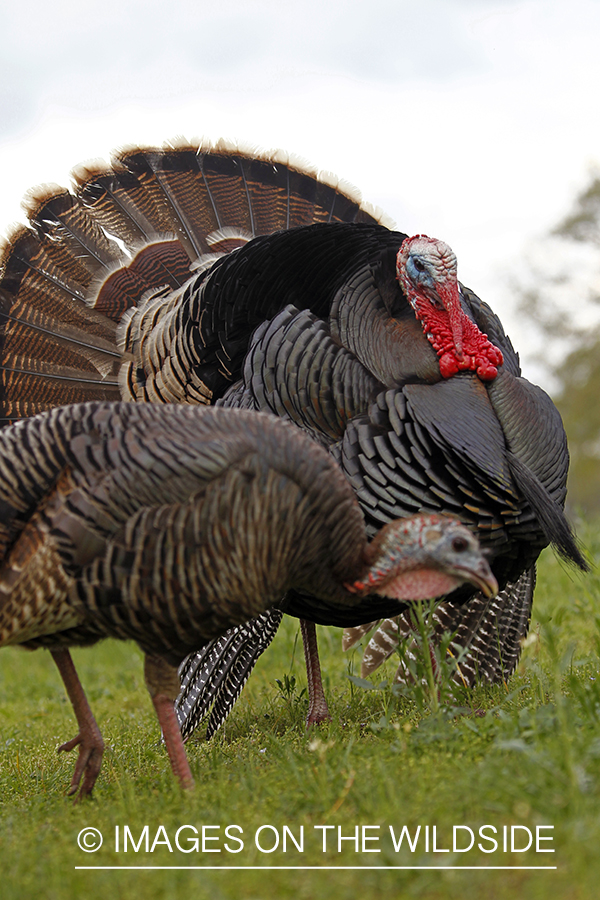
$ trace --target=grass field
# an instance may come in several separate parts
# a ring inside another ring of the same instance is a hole
[[[74,718],[49,655],[6,648],[0,654],[0,897],[5,898],[195,898],[392,898],[591,898],[600,896],[600,576],[573,574],[546,551],[540,566],[532,631],[518,672],[508,685],[478,689],[439,709],[424,687],[399,697],[388,687],[368,691],[346,676],[359,670],[359,653],[341,655],[339,629],[320,629],[320,642],[333,722],[305,734],[305,678],[296,622],[288,619],[273,648],[265,654],[224,731],[214,741],[187,745],[197,788],[184,796],[174,783],[143,682],[141,655],[134,645],[109,642],[73,655],[108,746],[93,800],[76,806],[64,795],[75,759],[55,751],[59,743],[74,735]],[[89,826],[101,831],[104,841],[98,852],[84,852],[77,844],[78,834]],[[592,560],[600,561],[600,527],[581,526],[580,533]],[[226,869],[231,867],[317,866],[316,870]],[[175,868],[89,870],[81,866],[185,867]],[[546,869],[469,869],[465,867],[542,866]],[[462,869],[395,869],[391,867],[458,866]],[[391,678],[396,664],[390,664],[377,680]]]

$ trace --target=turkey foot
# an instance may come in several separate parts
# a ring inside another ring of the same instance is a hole
[[[61,676],[74,711],[80,731],[76,737],[64,743],[58,748],[58,752],[69,752],[79,745],[79,752],[72,779],[66,796],[71,796],[79,792],[75,802],[91,794],[101,768],[104,748],[104,741],[89,705],[72,660],[70,653],[67,649],[50,651]]]
[[[57,752],[68,752],[79,746],[79,753],[71,783],[67,792],[67,796],[71,796],[77,792],[83,774],[85,773],[78,800],[82,797],[90,795],[101,768],[104,742],[96,724],[95,729],[91,729],[84,737],[80,733],[74,738],[64,743],[58,747]]]
[[[302,619],[300,621],[306,663],[309,700],[309,709],[306,721],[307,728],[331,719],[331,718],[323,688],[319,657],[315,623]]]

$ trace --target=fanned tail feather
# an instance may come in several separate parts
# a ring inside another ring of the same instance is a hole
[[[178,140],[159,148],[127,147],[115,154],[110,164],[98,160],[74,168],[72,190],[52,185],[30,191],[25,203],[29,226],[16,228],[5,243],[0,260],[0,349],[2,424],[63,404],[89,400],[118,400],[121,395],[119,387],[130,380],[130,375],[118,377],[123,354],[117,345],[115,329],[126,310],[137,307],[149,292],[181,289],[200,265],[244,245],[250,238],[314,222],[384,222],[383,214],[362,203],[357,191],[326,174],[321,174],[280,151],[260,154],[222,141],[216,144]],[[207,402],[211,392],[196,385],[200,402]]]

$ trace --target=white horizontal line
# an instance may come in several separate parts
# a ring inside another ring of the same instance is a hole
[[[222,870],[226,871],[239,870],[370,870],[501,870],[556,870],[558,866],[443,866],[438,866],[76,866],[75,870],[211,870],[215,871]]]

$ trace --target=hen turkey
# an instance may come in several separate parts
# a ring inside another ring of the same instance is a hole
[[[160,402],[212,403],[266,410],[290,419],[331,450],[355,490],[371,535],[384,521],[422,511],[452,513],[477,533],[489,552],[502,591],[492,603],[472,590],[455,593],[440,608],[440,619],[470,649],[462,671],[496,680],[512,672],[529,619],[535,558],[550,540],[570,559],[584,566],[563,513],[568,455],[560,417],[544,393],[521,378],[517,356],[493,312],[457,280],[455,254],[441,242],[391,231],[349,189],[301,168],[281,155],[258,157],[222,146],[123,151],[111,164],[76,169],[74,193],[52,187],[29,196],[30,227],[15,231],[5,252],[0,297],[2,323],[3,414],[6,421],[74,400],[118,398]],[[217,723],[223,720],[259,652],[276,629],[279,612],[272,611],[268,629],[263,621],[242,626],[189,665],[186,677],[192,688],[204,685],[184,727],[192,727],[204,701],[217,696]],[[288,593],[280,608],[312,621],[349,626],[361,622],[323,612],[310,596]],[[303,625],[308,644],[315,651],[311,625]]]
[[[90,794],[100,769],[104,744],[69,655],[68,646],[92,644],[105,636],[136,641],[145,654],[145,677],[162,729],[172,766],[183,787],[194,785],[172,704],[180,689],[177,666],[196,647],[269,608],[291,587],[317,596],[323,608],[399,611],[408,601],[446,592],[466,579],[492,596],[498,586],[472,534],[455,520],[438,516],[418,516],[387,525],[367,544],[363,517],[352,490],[329,455],[299,431],[270,416],[239,410],[202,409],[173,405],[92,403],[59,408],[0,431],[0,644],[50,648],[61,674],[78,721],[79,734],[59,749],[81,747],[69,793]]]

